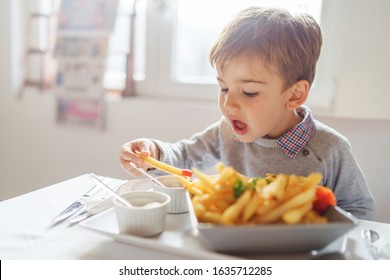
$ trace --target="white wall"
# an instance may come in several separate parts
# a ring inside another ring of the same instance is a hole
[[[335,101],[335,115],[349,117],[386,119],[390,118],[390,112],[388,104],[390,104],[390,89],[388,85],[388,81],[390,60],[390,39],[388,28],[390,25],[390,18],[389,14],[390,6],[390,1],[384,0],[341,0],[342,8],[340,47],[341,47],[340,64],[337,93]]]
[[[120,178],[130,178],[120,168],[118,162],[119,147],[124,142],[137,137],[151,137],[169,141],[173,141],[189,136],[220,117],[216,104],[193,102],[182,102],[170,100],[129,99],[116,102],[108,102],[106,131],[96,131],[75,127],[58,126],[55,122],[55,99],[49,94],[39,94],[35,92],[28,92],[22,100],[16,100],[11,88],[11,38],[18,34],[10,34],[10,0],[2,0],[0,4],[0,128],[0,200],[8,198],[88,172]],[[343,16],[339,42],[341,49],[337,94],[333,115],[338,117],[380,119],[390,119],[390,96],[387,84],[389,60],[390,38],[386,29],[390,24],[390,18],[387,14],[390,9],[390,1],[343,0],[340,12]],[[372,162],[372,166],[379,165],[385,170],[389,170],[390,165],[384,157],[379,156],[380,162]],[[390,221],[389,215],[384,211],[378,219]],[[384,189],[373,185],[379,197]],[[383,172],[383,178],[374,180],[376,185],[381,179],[384,185],[387,181]],[[389,135],[385,134],[383,139],[389,140]]]

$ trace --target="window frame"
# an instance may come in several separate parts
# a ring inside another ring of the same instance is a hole
[[[178,0],[171,0],[169,1],[162,0],[158,1],[148,1],[146,11],[147,14],[145,72],[145,78],[142,80],[135,80],[136,94],[141,97],[150,97],[181,100],[217,101],[218,86],[217,83],[194,83],[178,81],[174,81],[174,48],[173,44],[175,37],[174,28],[176,9]],[[307,104],[312,108],[322,111],[332,111],[333,107],[337,82],[337,64],[339,53],[336,40],[339,29],[338,1],[322,1],[321,21],[320,23],[323,34],[323,45],[320,57],[318,62],[315,82],[311,88]]]

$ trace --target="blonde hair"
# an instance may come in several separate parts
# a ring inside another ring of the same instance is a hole
[[[232,59],[240,56],[249,55],[254,56],[259,59],[265,64],[267,68],[275,67],[287,87],[291,86],[294,82],[301,80],[307,80],[311,85],[315,76],[316,64],[319,57],[322,44],[322,40],[321,29],[312,16],[304,14],[293,16],[287,11],[282,9],[269,8],[251,7],[240,12],[237,17],[226,26],[212,46],[209,57],[212,66],[222,69],[227,62]]]

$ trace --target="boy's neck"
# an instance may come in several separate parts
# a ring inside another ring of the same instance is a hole
[[[272,133],[272,135],[267,135],[263,138],[274,139],[280,137],[288,131],[292,129],[299,124],[303,120],[303,116],[300,115],[297,111],[298,110],[294,110],[287,116],[286,116],[284,128],[282,129],[278,132]]]

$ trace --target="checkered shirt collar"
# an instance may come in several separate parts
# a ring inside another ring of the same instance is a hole
[[[310,109],[307,107],[302,106],[296,110],[298,114],[303,117],[302,121],[292,129],[288,131],[277,139],[278,144],[287,156],[292,159],[296,157],[299,152],[307,143],[309,141],[315,130],[315,126],[313,118]]]

